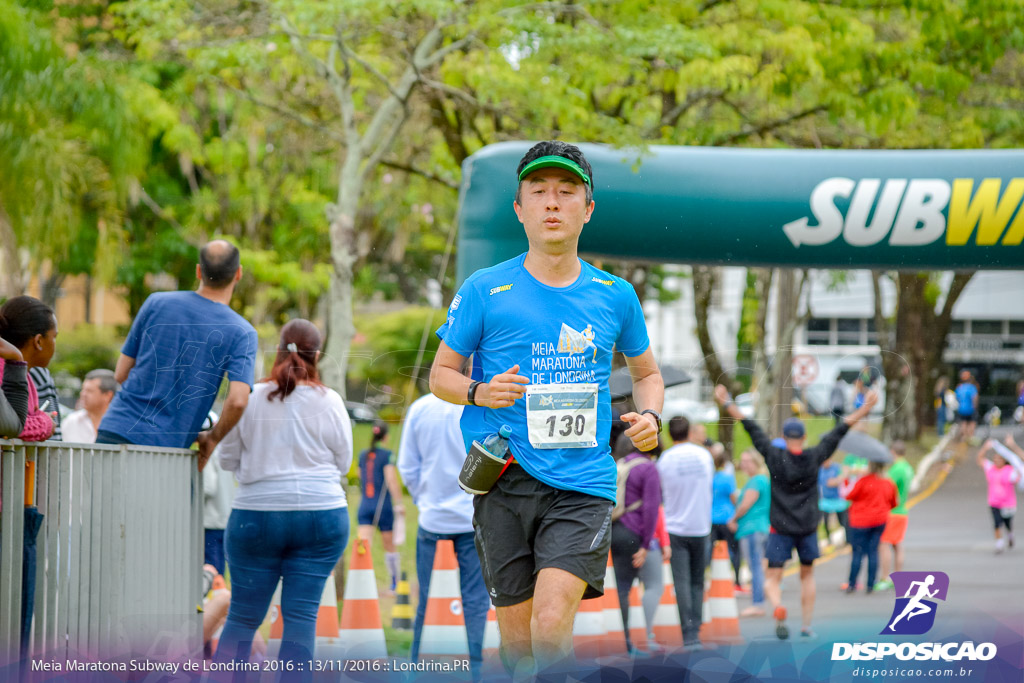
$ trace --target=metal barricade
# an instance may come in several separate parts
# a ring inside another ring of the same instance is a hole
[[[184,449],[0,440],[0,666],[19,661],[22,621],[23,577],[26,507],[32,495],[43,520],[36,539],[34,614],[27,650],[28,659],[63,662],[67,659],[99,661],[122,657],[147,657],[165,659],[194,656],[202,651],[202,623],[196,607],[201,601],[203,550],[202,483],[193,452]]]

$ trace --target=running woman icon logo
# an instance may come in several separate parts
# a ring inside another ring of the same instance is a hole
[[[942,572],[932,571],[930,572],[895,572],[890,575],[897,597],[895,606],[885,628],[880,633],[884,635],[921,635],[930,630],[934,624],[937,607],[935,600],[946,600],[949,584],[949,576]]]

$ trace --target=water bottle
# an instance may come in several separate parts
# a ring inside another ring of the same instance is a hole
[[[489,435],[483,442],[483,446],[494,458],[503,459],[508,449],[508,439],[511,434],[511,428],[507,425],[502,425],[497,433]]]
[[[508,439],[511,434],[511,428],[507,425],[502,425],[497,432],[485,438],[483,444],[474,440],[459,476],[459,485],[468,493],[478,495],[484,495],[492,488],[504,470],[507,462]]]

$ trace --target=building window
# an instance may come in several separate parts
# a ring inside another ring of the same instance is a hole
[[[952,320],[951,323],[949,332],[952,334],[965,334],[965,320]]]
[[[807,322],[807,341],[808,345],[829,345],[831,341],[830,337],[831,319],[810,318]]]
[[[1024,321],[1009,321],[1009,334],[1012,336],[1024,336]]]
[[[878,334],[876,328],[876,323],[874,318],[868,318],[866,321],[866,328],[867,332],[866,337],[866,343],[869,345],[878,345]]]
[[[1002,321],[987,321],[973,320],[971,323],[971,335],[1002,335],[1002,331],[1003,325]]]
[[[862,328],[865,320],[860,319],[852,319],[840,318],[836,320],[837,332],[836,344],[841,345],[858,345],[862,344]]]

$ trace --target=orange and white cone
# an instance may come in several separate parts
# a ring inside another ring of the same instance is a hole
[[[621,654],[625,652],[624,625],[617,590],[617,586],[611,554],[609,554],[604,585],[603,607],[604,619],[604,624],[606,631],[605,641],[606,645],[604,655]]]
[[[353,551],[349,570],[345,584],[345,592],[339,632],[340,641],[344,644],[345,657],[353,659],[382,659],[387,657],[386,642],[381,619],[375,575],[371,558],[369,541],[357,539]]]
[[[647,643],[646,632],[646,621],[641,598],[641,594],[638,580],[630,587],[629,598],[629,605],[628,610],[630,639],[634,647],[638,647],[646,648]]]
[[[439,658],[468,659],[469,655],[468,642],[462,607],[459,571],[454,549],[454,543],[450,540],[438,540],[430,581],[427,604],[421,637],[419,653],[421,659],[426,658],[435,659]]]
[[[601,597],[581,601],[580,606],[575,617],[573,632],[573,645],[575,653],[578,658],[596,658],[604,654],[605,644],[608,637],[605,625],[605,599]],[[605,595],[608,595],[607,588]]]
[[[737,605],[734,589],[734,580],[726,542],[720,540],[715,542],[712,556],[710,588],[706,591],[703,609],[703,621],[700,633],[701,642],[725,644],[738,644],[743,642],[740,630]]]
[[[665,647],[679,647],[683,644],[681,627],[670,561],[666,558],[663,563],[663,583],[664,587],[660,601],[655,613],[653,631],[656,642]]]
[[[482,647],[482,656],[486,658],[498,656],[500,647],[500,633],[497,620],[495,606],[491,604],[488,611]]]
[[[332,572],[329,576],[323,589],[317,617],[315,649],[314,656],[317,661],[332,661],[344,657],[344,646],[340,636],[338,606],[335,584],[335,578]]]

